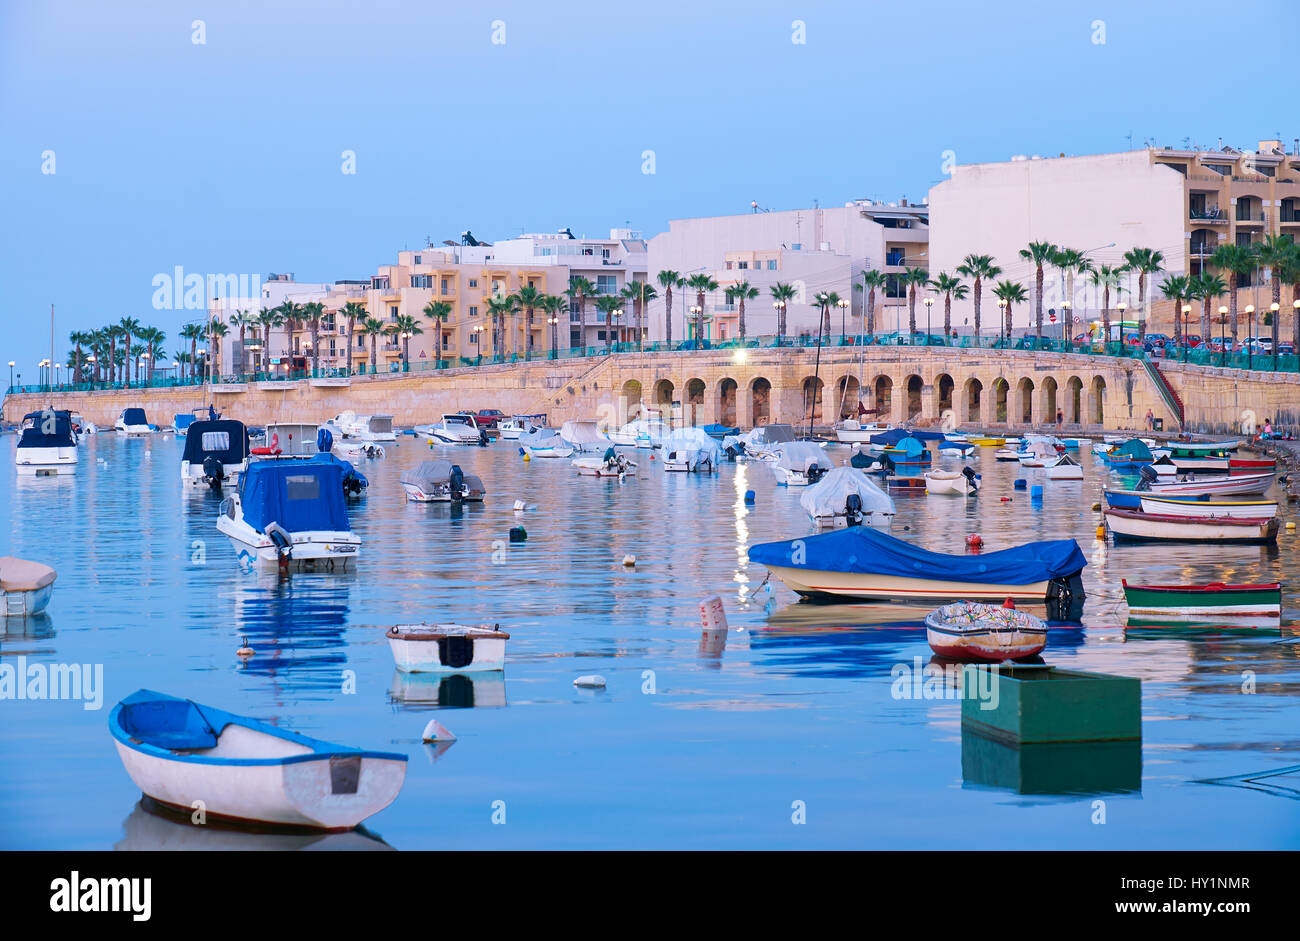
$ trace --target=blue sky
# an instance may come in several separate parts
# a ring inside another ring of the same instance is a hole
[[[672,218],[746,211],[751,200],[779,210],[862,197],[919,199],[939,179],[945,150],[962,163],[1005,159],[1016,153],[1104,152],[1157,143],[1252,146],[1262,137],[1299,137],[1286,48],[1300,24],[1300,6],[1292,2],[911,2],[527,3],[365,2],[5,0],[0,5],[0,185],[3,297],[0,363],[15,359],[27,380],[48,349],[48,305],[56,304],[57,358],[64,359],[66,333],[130,315],[174,333],[192,314],[152,309],[152,279],[158,272],[293,273],[303,281],[366,277],[400,250],[471,231],[487,240],[565,227],[595,235],[626,223],[652,236]],[[356,174],[340,172],[345,149],[356,153]],[[655,151],[655,174],[641,173],[645,150]],[[505,44],[493,44],[493,20],[505,22]],[[56,173],[42,174],[43,152],[53,150]],[[195,19],[204,21],[205,44],[192,43]],[[806,43],[793,43],[794,21],[802,21]]]

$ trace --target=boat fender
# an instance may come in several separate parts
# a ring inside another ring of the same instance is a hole
[[[246,637],[241,637],[241,647],[236,651],[236,655],[242,660],[246,660],[254,655],[254,650],[250,647],[248,645]]]
[[[1293,521],[1288,521],[1285,526],[1286,530],[1291,531],[1296,529],[1296,523]]]
[[[1096,538],[1104,540],[1106,533],[1106,529],[1104,524],[1097,526],[1096,533]]]
[[[1028,482],[1025,478],[1017,478],[1013,484],[1013,488],[1019,490],[1026,489]]]
[[[604,677],[599,675],[585,675],[577,678],[573,681],[573,685],[582,688],[603,688],[607,685]]]
[[[1094,502],[1090,508],[1094,511],[1101,511],[1101,506],[1100,502]]]
[[[1007,502],[1013,502],[1011,497],[1004,496],[1000,498],[1000,502],[1006,503]]]
[[[983,547],[983,541],[980,534],[974,533],[976,534],[971,534],[966,537],[966,543],[967,547],[975,551],[977,551]]]
[[[626,554],[621,562],[624,567],[635,567],[636,563],[636,556],[631,554]]]
[[[755,491],[751,490],[747,490],[744,495],[744,503],[747,505],[752,505],[755,503],[756,497]]]

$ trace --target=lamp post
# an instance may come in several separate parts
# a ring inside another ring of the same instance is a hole
[[[1220,306],[1218,310],[1221,328],[1221,367],[1226,366],[1226,324],[1229,311],[1228,306]]]
[[[1062,345],[1065,350],[1070,348],[1066,345],[1071,342],[1072,320],[1072,305],[1071,301],[1067,299],[1062,302],[1063,313],[1062,318]]]
[[[841,309],[842,329],[842,337],[841,344],[842,346],[847,335],[847,330],[846,321],[847,311],[851,306],[851,302],[847,299],[842,298],[837,301],[836,306]]]
[[[1191,304],[1183,304],[1181,308],[1182,326],[1183,354],[1183,361],[1185,364],[1188,360],[1188,350],[1190,345],[1187,330],[1188,317],[1191,311]]]
[[[147,352],[141,353],[139,359],[146,360],[144,368],[146,373],[146,382],[153,377],[150,374],[150,367],[152,363],[152,355]]]
[[[552,340],[550,354],[550,358],[555,359],[558,357],[557,343],[557,337],[558,333],[557,326],[560,322],[558,316],[552,315],[547,318],[546,322],[550,328],[549,330]]]
[[[782,319],[782,314],[787,304],[781,300],[776,300],[772,305],[777,318],[778,326]],[[783,338],[778,332],[778,337],[777,341],[778,345],[782,342]]]
[[[931,312],[936,300],[932,297],[926,297],[923,302],[926,309],[927,336],[926,345],[930,345],[931,327]]]
[[[688,309],[691,316],[693,325],[697,323],[699,316],[703,313],[703,308],[698,305],[691,305]],[[697,335],[703,331],[697,330],[697,334],[694,339],[697,345],[697,349],[702,348],[702,336]]]
[[[14,360],[9,360],[8,364],[10,372],[10,381],[9,385],[12,389],[14,382],[14,368],[16,364]]]
[[[481,323],[471,328],[471,332],[475,335],[475,345],[479,348],[478,358],[480,365],[482,361],[481,338],[485,328]]]
[[[1248,369],[1253,369],[1253,351],[1254,341],[1253,328],[1255,308],[1253,304],[1248,304],[1245,309],[1248,319],[1248,336],[1247,341],[1248,363]]]
[[[997,303],[999,310],[1000,334],[1004,342],[1009,341],[1009,334],[1006,319],[1006,315],[1008,303],[1005,299],[999,299]]]
[[[93,352],[87,358],[86,362],[91,365],[91,371],[92,383],[97,374],[96,371],[97,357]]]
[[[1273,333],[1276,338],[1272,344],[1272,357],[1273,361],[1272,368],[1276,372],[1278,363],[1278,348],[1280,344],[1280,324],[1279,320],[1280,312],[1280,306],[1276,301],[1270,305],[1270,309],[1272,316],[1272,321]]]

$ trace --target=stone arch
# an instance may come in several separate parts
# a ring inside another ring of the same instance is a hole
[[[642,388],[641,383],[634,379],[624,383],[621,392],[621,399],[622,421],[625,422],[637,417],[641,410]]]
[[[857,406],[861,396],[861,389],[858,379],[851,375],[844,375],[836,383],[834,389],[835,400],[833,404],[837,418],[841,419],[857,416]]]
[[[1016,399],[1014,413],[1014,421],[1026,424],[1033,424],[1033,399],[1034,385],[1033,380],[1027,377],[1023,377],[1017,384],[1016,391]]]
[[[771,420],[771,397],[772,387],[770,381],[764,377],[760,376],[754,378],[749,384],[752,421],[754,426],[768,424]]]
[[[957,414],[954,404],[955,381],[948,373],[941,373],[935,379],[933,385],[935,401],[935,414],[942,420],[945,412],[952,410],[954,422],[959,422],[960,418]]]
[[[730,377],[725,377],[718,384],[717,418],[719,422],[730,427],[735,427],[737,423],[737,402],[738,383]]]
[[[1066,382],[1064,411],[1067,421],[1076,424],[1081,424],[1083,420],[1083,382],[1078,376],[1071,376]]]
[[[1055,422],[1058,405],[1058,386],[1057,381],[1053,376],[1048,376],[1043,379],[1040,394],[1040,402],[1042,422],[1050,424]]]
[[[879,375],[873,382],[876,407],[878,416],[886,419],[892,416],[893,379],[887,375]]]
[[[981,412],[981,402],[984,386],[980,379],[971,376],[964,385],[964,408],[959,416],[959,421],[978,423],[982,421]]]
[[[1009,414],[1009,395],[1010,389],[1008,381],[1003,377],[998,377],[993,384],[993,414],[995,422],[1007,423]]]
[[[685,385],[684,417],[689,425],[694,426],[700,423],[702,407],[705,403],[706,385],[702,379],[692,377]]]
[[[809,376],[804,379],[801,388],[801,396],[802,408],[800,421],[808,421],[811,410],[812,418],[812,424],[816,425],[823,415],[825,387],[825,381],[816,376]]]
[[[659,410],[663,419],[671,418],[675,391],[675,387],[672,381],[667,379],[663,379],[655,382],[652,403],[653,407]]]
[[[1088,408],[1089,417],[1092,422],[1099,425],[1105,425],[1104,411],[1106,384],[1104,377],[1100,375],[1094,375],[1090,385]]]
[[[922,412],[922,395],[925,383],[919,375],[911,374],[905,379],[906,401],[906,411],[905,416],[909,421],[920,417]]]

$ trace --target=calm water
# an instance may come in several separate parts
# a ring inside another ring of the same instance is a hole
[[[488,502],[463,511],[404,502],[397,477],[431,451],[408,437],[383,460],[359,462],[373,485],[351,516],[365,543],[358,573],[273,576],[243,573],[214,525],[217,497],[183,493],[177,476],[181,443],[169,436],[124,441],[110,434],[90,438],[75,479],[14,480],[12,434],[0,440],[0,552],[49,562],[60,574],[48,618],[5,624],[0,656],[48,662],[104,664],[104,707],[90,712],[77,702],[0,701],[0,848],[298,847],[312,839],[190,828],[144,811],[105,728],[111,704],[139,687],[150,687],[272,721],[326,739],[409,754],[407,782],[395,804],[368,821],[369,833],[327,837],[320,845],[398,848],[1295,848],[1300,846],[1300,771],[1275,774],[1300,764],[1300,646],[1290,628],[1249,633],[1124,632],[1119,581],[1277,580],[1300,585],[1295,533],[1284,533],[1277,549],[1108,547],[1095,538],[1103,470],[1085,451],[1085,482],[1047,482],[1041,505],[1012,488],[1013,477],[1037,474],[978,455],[986,490],[976,499],[900,495],[894,533],[939,550],[960,551],[963,534],[980,531],[989,550],[1028,539],[1075,537],[1089,557],[1084,627],[1054,630],[1045,657],[1057,665],[1140,677],[1144,736],[1139,749],[1015,753],[962,733],[959,701],[895,699],[890,668],[931,658],[917,608],[803,604],[786,588],[760,589],[766,570],[746,562],[747,545],[811,532],[795,491],[778,487],[763,465],[732,465],[711,477],[669,474],[640,454],[640,476],[622,482],[575,477],[567,461],[523,461],[508,441],[483,449],[438,449],[486,481]],[[511,633],[504,676],[447,682],[397,673],[381,628],[400,621],[498,621]],[[732,629],[720,657],[701,653],[697,604],[714,593],[724,597]],[[440,754],[419,742],[420,731],[434,715],[459,738]],[[606,691],[577,690],[571,680],[589,672],[607,677]],[[234,656],[243,636],[257,653],[244,665]],[[527,543],[504,545],[509,528],[524,525]],[[1296,615],[1297,594],[1287,587],[1284,624]],[[493,802],[505,801],[505,825],[493,824]],[[807,824],[792,824],[795,801],[803,801]],[[1255,674],[1255,693],[1241,693],[1246,671]],[[531,504],[521,518],[510,510],[516,498]],[[1095,824],[1099,790],[1107,822]]]

